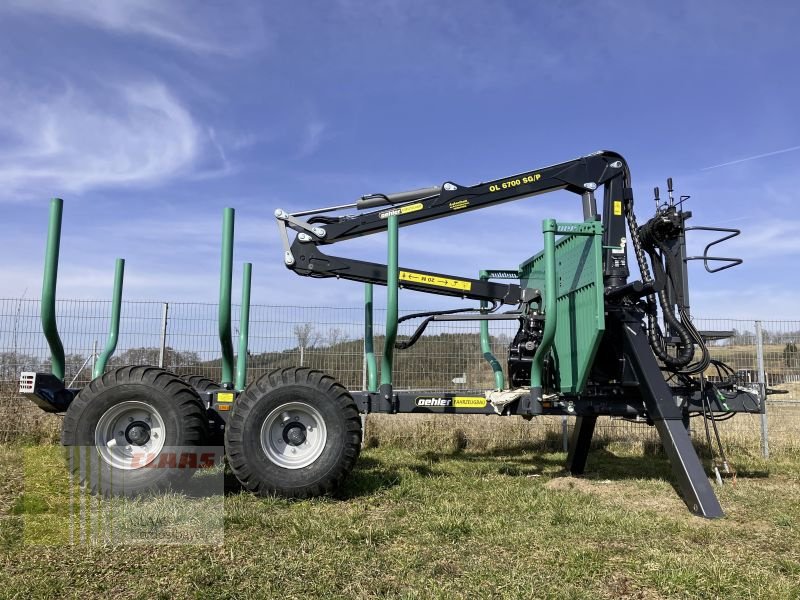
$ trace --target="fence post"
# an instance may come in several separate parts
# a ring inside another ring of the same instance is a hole
[[[159,367],[164,368],[166,346],[167,344],[167,332],[168,316],[169,304],[165,301],[163,304],[162,327],[161,332],[161,340],[159,356]]]
[[[98,342],[96,339],[93,344],[92,359],[92,374],[94,374],[96,363],[98,356]]]
[[[762,324],[760,320],[756,320],[755,324],[758,378],[759,395],[761,403],[762,412],[761,417],[761,428],[762,454],[764,458],[769,458],[768,423],[768,419],[766,409],[766,390],[767,386],[764,362],[764,352],[763,345]]]
[[[365,333],[362,347],[362,390],[368,390],[367,359],[367,337]],[[361,413],[360,416],[362,431],[361,449],[363,450],[365,446],[366,417],[366,413]]]
[[[362,389],[367,391],[367,366],[366,347],[366,343],[364,343],[363,346],[364,351],[362,355]]]

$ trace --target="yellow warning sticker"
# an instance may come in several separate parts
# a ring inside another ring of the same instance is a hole
[[[477,397],[459,397],[457,396],[453,398],[453,406],[456,408],[483,408],[486,406],[487,402],[486,398],[481,396]]]
[[[423,209],[424,205],[421,203],[414,203],[390,210],[379,213],[379,219],[385,219],[391,216],[400,215],[418,211]]]
[[[217,402],[222,403],[232,403],[234,400],[234,394],[232,393],[218,393],[216,397],[217,397]]]
[[[400,271],[399,276],[399,280],[411,283],[424,284],[437,287],[441,287],[466,291],[471,291],[472,282],[448,278],[440,277],[405,271]]]
[[[452,201],[449,204],[449,208],[454,211],[464,209],[470,206],[470,202],[468,198]]]
[[[621,216],[622,214],[622,202],[618,200],[614,200],[616,201],[613,201],[613,212],[614,216]]]

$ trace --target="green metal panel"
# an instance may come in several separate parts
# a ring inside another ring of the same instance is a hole
[[[582,393],[605,327],[602,261],[602,224],[598,221],[588,221],[584,223],[556,223],[556,233],[562,236],[555,242],[556,275],[556,317],[557,325],[552,352],[555,361],[558,389],[563,393]],[[545,252],[541,252],[520,265],[522,287],[541,289],[546,294],[545,273]]]

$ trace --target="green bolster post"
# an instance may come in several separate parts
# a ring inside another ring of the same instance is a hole
[[[221,382],[224,386],[233,384],[233,352],[231,318],[231,300],[234,224],[234,209],[225,207],[223,215],[222,250],[221,257],[219,307],[219,336],[222,352],[222,371]]]
[[[553,344],[557,325],[557,313],[556,309],[557,289],[555,246],[556,220],[546,218],[543,223],[545,277],[544,302],[544,310],[545,318],[542,339],[533,359],[531,374],[531,387],[536,390],[541,397],[543,363]]]
[[[372,392],[377,392],[377,363],[374,348],[373,315],[373,284],[369,283],[365,283],[365,327],[364,346],[367,374],[367,391]]]
[[[93,371],[93,378],[98,378],[104,373],[107,362],[113,354],[118,343],[124,275],[125,259],[116,258],[111,320],[109,327],[109,335],[104,350],[98,358]]]
[[[503,390],[505,384],[502,366],[492,352],[491,348],[489,330],[489,324],[487,320],[482,320],[480,323],[480,339],[481,349],[484,358],[489,364],[493,371],[496,390]],[[488,281],[489,277],[489,272],[482,269],[479,273],[479,278],[483,281]],[[488,307],[488,301],[482,299],[480,302],[481,313],[485,314]]]
[[[250,307],[252,270],[252,263],[247,262],[243,266],[243,278],[241,303],[238,354],[236,368],[236,381],[235,388],[241,391],[246,387],[247,371],[248,349]]]
[[[380,381],[381,386],[392,386],[394,344],[396,340],[398,327],[398,302],[399,280],[398,253],[398,215],[393,215],[388,218],[387,228],[388,234],[387,288],[387,304],[386,327],[385,345],[381,364]]]
[[[55,304],[63,207],[63,199],[56,198],[51,201],[50,207],[48,233],[45,258],[41,305],[41,320],[44,334],[49,345],[51,356],[51,370],[53,375],[63,381],[65,374],[65,358],[63,345],[57,329]]]

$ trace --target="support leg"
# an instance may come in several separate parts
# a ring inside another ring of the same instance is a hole
[[[682,412],[682,420],[683,424],[690,436],[691,438],[691,421],[690,416],[688,410],[686,410]]]
[[[712,489],[707,476],[697,455],[687,431],[681,420],[665,420],[655,420],[655,425],[672,466],[673,472],[678,481],[684,500],[689,508],[694,514],[707,518],[718,518],[725,515]]]
[[[695,450],[683,421],[682,411],[676,406],[671,392],[664,379],[647,341],[646,333],[638,315],[625,315],[620,319],[625,345],[625,354],[630,361],[640,385],[642,397],[648,414],[654,423],[671,464],[673,473],[676,478],[684,500],[692,513],[707,518],[716,518],[724,516],[723,512]]]
[[[574,475],[580,475],[584,473],[585,466],[597,418],[596,416],[578,416],[576,420],[572,436],[570,440],[567,461],[567,469]]]

